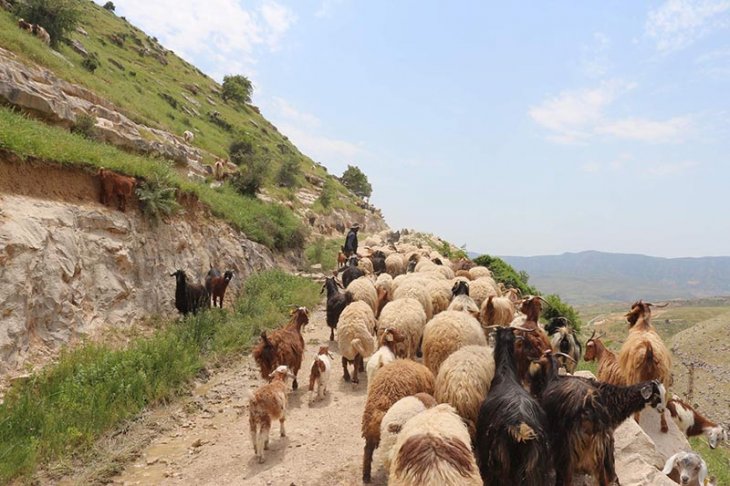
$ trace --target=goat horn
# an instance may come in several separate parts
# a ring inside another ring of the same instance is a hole
[[[491,326],[487,326],[483,329],[487,330],[499,328],[505,326],[497,325],[489,325]]]
[[[592,341],[594,338],[596,334],[596,330],[594,329],[591,336],[588,340],[588,341]]]
[[[525,332],[534,332],[537,330],[535,329],[528,329],[523,327],[517,326],[512,326],[511,329],[519,330]]]
[[[556,356],[562,356],[566,358],[575,363],[576,363],[576,360],[570,356],[564,353],[560,352],[557,352],[553,354]]]
[[[549,306],[550,308],[551,304],[541,296],[535,296],[535,297],[543,302],[548,306]]]

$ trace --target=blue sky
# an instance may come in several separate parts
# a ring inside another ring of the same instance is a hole
[[[730,255],[730,225],[725,198],[730,186],[730,0],[695,0],[594,2],[358,2],[343,0],[237,2],[230,0],[118,0],[117,12],[217,79],[228,73],[245,73],[255,82],[254,104],[308,155],[339,175],[348,163],[360,166],[374,184],[373,202],[381,207],[390,225],[432,232],[470,250],[505,255],[549,254],[590,249],[667,256]]]

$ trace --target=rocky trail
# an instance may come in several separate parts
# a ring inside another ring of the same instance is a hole
[[[289,406],[286,423],[287,437],[279,437],[278,422],[272,426],[270,445],[265,463],[259,465],[254,456],[249,434],[247,404],[251,393],[263,383],[255,363],[250,356],[238,365],[211,376],[207,382],[196,387],[187,413],[182,410],[173,412],[173,425],[151,442],[138,458],[113,479],[114,484],[135,485],[167,484],[172,485],[312,485],[348,485],[361,484],[361,465],[363,440],[360,436],[360,425],[367,385],[364,373],[360,375],[361,381],[357,386],[342,380],[340,360],[336,343],[329,343],[329,330],[325,322],[324,308],[313,312],[310,323],[305,329],[306,356],[299,374],[299,390],[289,394]],[[309,405],[308,378],[315,351],[327,343],[335,356],[328,397]],[[386,484],[384,471],[375,469],[373,485]]]

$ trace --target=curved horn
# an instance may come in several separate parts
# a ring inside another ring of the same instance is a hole
[[[574,363],[578,362],[575,359],[568,355],[564,353],[560,352],[556,352],[555,351],[554,356],[561,356],[566,358]]]
[[[523,327],[517,326],[511,326],[510,328],[515,330],[519,330],[525,332],[534,332],[537,330],[535,329],[528,329]]]
[[[548,301],[541,296],[536,296],[534,297],[540,300],[546,304],[546,305],[550,307],[551,305]]]
[[[591,336],[587,341],[588,342],[594,340],[594,338],[596,334],[596,330],[594,329]]]

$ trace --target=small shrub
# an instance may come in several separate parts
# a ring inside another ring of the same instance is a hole
[[[222,129],[230,133],[233,129],[233,126],[224,119],[218,111],[208,112],[208,118],[210,122]]]
[[[16,15],[23,18],[30,23],[42,26],[49,34],[51,41],[51,46],[55,48],[68,32],[73,31],[77,26],[80,14],[75,0],[27,0],[23,2],[11,2],[16,4]]]
[[[299,162],[294,158],[287,158],[280,168],[277,174],[277,182],[280,187],[293,188],[299,185],[299,176],[301,171]]]
[[[328,177],[325,182],[321,193],[317,200],[325,209],[330,207],[336,195],[336,191],[335,184],[333,180]]]
[[[136,192],[142,207],[143,213],[155,223],[159,222],[163,216],[169,216],[180,210],[181,208],[176,199],[176,188],[171,186],[167,181],[156,176],[154,179],[142,181],[137,188]]]
[[[178,107],[178,101],[173,97],[167,93],[159,92],[161,93],[158,93],[160,97],[168,103],[172,108],[177,109]]]
[[[96,117],[92,115],[81,114],[76,117],[75,122],[70,130],[74,133],[79,134],[89,139],[93,139],[97,136],[96,121]]]
[[[566,317],[570,322],[576,331],[580,331],[582,324],[577,312],[572,306],[562,301],[559,295],[555,294],[552,294],[545,297],[549,304],[543,311],[542,317],[548,321],[555,317],[560,317],[558,316]]]
[[[263,185],[266,175],[268,164],[264,159],[251,159],[250,161],[243,164],[239,167],[239,171],[231,178],[231,183],[236,190],[242,195],[255,196]],[[263,224],[269,224],[265,221],[262,221]]]
[[[84,58],[81,63],[81,66],[88,71],[92,73],[94,73],[97,68],[98,68],[100,64],[97,58],[93,56],[89,56],[89,57]]]
[[[115,6],[113,2],[111,1],[107,1],[102,7],[108,11],[113,12],[115,11]]]

